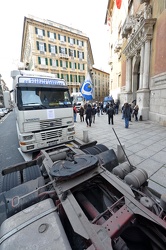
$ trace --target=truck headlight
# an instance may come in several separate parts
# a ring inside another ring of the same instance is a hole
[[[23,136],[23,140],[31,140],[33,137],[33,135],[26,135],[28,136]]]

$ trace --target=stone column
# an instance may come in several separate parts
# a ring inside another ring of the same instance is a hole
[[[126,73],[127,71],[126,80],[126,90],[127,92],[131,92],[131,88],[132,78],[131,70],[132,70],[131,58],[129,57],[128,56],[127,62],[127,66]]]
[[[144,57],[144,65],[143,80],[143,89],[148,89],[149,87],[149,76],[150,60],[150,40],[146,40],[148,41],[145,41]]]
[[[140,84],[139,89],[142,89],[143,87],[143,79],[144,65],[144,43],[141,48],[141,53],[140,68],[140,78],[139,82]]]

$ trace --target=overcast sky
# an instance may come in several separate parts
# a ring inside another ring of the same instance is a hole
[[[103,23],[105,23],[105,19],[108,0],[49,0],[45,1],[33,0],[24,1],[20,0],[6,0],[1,3],[0,20],[0,73],[2,76],[2,78],[10,89],[12,88],[12,79],[10,75],[11,70],[16,69],[19,60],[20,60],[22,36],[24,16],[27,16],[28,14],[44,19],[48,19],[62,24],[67,25],[80,30],[86,34],[90,39],[94,59],[95,65],[93,65],[97,68],[108,72],[108,35],[107,26]]]

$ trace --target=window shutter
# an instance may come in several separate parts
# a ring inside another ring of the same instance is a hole
[[[44,51],[46,52],[47,51],[46,44],[45,42],[44,44]]]
[[[71,50],[69,48],[69,56],[71,56]]]
[[[79,59],[79,51],[77,51],[77,56]]]
[[[67,73],[67,83],[69,80],[69,75]]]
[[[52,59],[50,59],[50,66],[52,66]]]
[[[77,83],[77,75],[75,75],[75,79]]]
[[[80,69],[80,63],[78,63],[78,69]]]
[[[67,48],[65,48],[65,54],[67,54]]]
[[[79,74],[78,79],[80,84],[81,83],[81,79]]]
[[[60,40],[60,34],[58,34],[58,40]]]
[[[48,44],[49,50],[50,53],[51,51],[51,46],[52,45]]]
[[[43,30],[43,36],[45,36],[45,30]]]
[[[62,60],[60,60],[60,67],[62,67]]]
[[[47,31],[47,36],[50,37],[50,33],[51,32]]]
[[[72,82],[72,75],[70,75],[70,82]]]
[[[77,64],[75,62],[75,69],[77,69]]]
[[[84,42],[82,40],[82,46],[84,46]]]
[[[41,59],[42,58],[38,57],[38,63],[41,64]]]
[[[37,40],[36,44],[37,46],[37,50],[39,50],[39,42]]]
[[[56,33],[54,33],[54,39],[56,39]]]
[[[68,61],[66,61],[66,68],[68,68]]]
[[[84,52],[82,52],[82,57],[84,60]]]
[[[59,78],[59,73],[57,73],[57,77]]]
[[[79,44],[79,40],[77,40],[77,46]]]
[[[74,45],[75,43],[75,39],[73,39]]]
[[[45,58],[46,65],[48,65],[48,60],[49,59]]]
[[[35,34],[38,34],[38,30],[35,26]]]
[[[66,43],[66,36],[64,36],[64,40]]]
[[[72,67],[71,64],[71,62],[69,62],[70,69]]]
[[[83,71],[85,68],[84,67],[84,63],[83,66]]]
[[[61,47],[59,47],[59,53],[61,53]]]
[[[55,46],[55,49],[57,55],[57,46]]]
[[[74,57],[76,57],[76,50],[74,50]]]
[[[59,63],[57,59],[56,62],[56,66],[59,66]]]
[[[70,43],[70,37],[68,37],[68,43]]]

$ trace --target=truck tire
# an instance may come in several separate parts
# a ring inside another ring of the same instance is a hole
[[[24,183],[29,181],[32,180],[33,180],[41,176],[41,172],[39,166],[37,165],[36,165],[23,169],[23,181]]]
[[[19,171],[15,171],[17,172],[13,172],[5,175],[0,178],[2,178],[1,181],[0,190],[1,188],[0,192],[3,192],[8,191],[13,188],[20,185],[21,183],[21,175]]]

